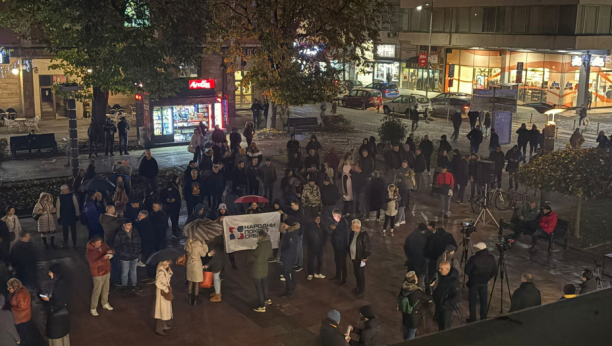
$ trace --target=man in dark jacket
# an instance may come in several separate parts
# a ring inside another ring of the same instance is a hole
[[[89,126],[87,134],[88,134],[89,142],[89,159],[90,157],[91,159],[94,154],[97,158],[98,156],[97,151],[97,147],[99,143],[99,132],[97,127],[92,118],[92,121]]]
[[[232,182],[233,193],[240,197],[246,195],[247,191],[247,186],[248,182],[245,167],[244,161],[239,161],[237,165],[233,170],[233,175]]]
[[[121,119],[117,126],[117,128],[119,136],[119,145],[120,153],[122,156],[125,151],[125,155],[129,155],[128,148],[128,136],[130,128],[129,124],[126,120],[125,117],[121,117]]]
[[[13,245],[10,251],[10,262],[15,271],[15,277],[21,281],[32,293],[39,289],[38,284],[38,255],[31,241],[31,235],[23,229],[18,236],[20,240]]]
[[[425,157],[421,149],[416,149],[416,155],[414,163],[414,169],[415,175],[416,187],[418,191],[426,191],[426,184],[425,180],[424,173],[427,168],[427,162]]]
[[[225,189],[224,169],[222,165],[214,165],[211,175],[207,179],[207,184],[212,198],[212,202],[209,207],[213,210],[216,210],[220,203],[222,203],[222,196]]]
[[[593,273],[591,269],[586,269],[582,272],[581,277],[582,282],[580,285],[580,291],[579,293],[580,295],[596,291],[598,287],[597,288],[597,283]]]
[[[489,151],[489,155],[494,152],[499,145],[499,137],[494,128],[492,128],[491,131],[491,133],[489,145],[488,147]]]
[[[480,187],[478,183],[478,175],[477,177],[478,170],[478,166],[479,158],[477,154],[471,154],[470,157],[468,167],[470,185],[471,193],[470,197],[470,201],[474,199],[475,192],[478,185],[478,195],[480,195]]]
[[[162,211],[160,202],[156,201],[152,205],[152,212],[149,216],[151,223],[153,226],[153,233],[155,236],[155,252],[159,251],[165,248],[165,244],[166,234],[168,226],[168,218],[167,214]]]
[[[133,196],[131,198],[130,196],[130,201],[126,207],[126,210],[124,214],[124,217],[132,220],[136,220],[138,219],[138,215],[140,211],[144,209],[141,205],[139,197]]]
[[[371,244],[369,234],[361,228],[361,221],[357,219],[354,219],[351,224],[351,229],[352,231],[349,236],[348,249],[348,253],[353,263],[353,267],[356,279],[357,285],[355,292],[358,299],[364,296],[365,288],[365,268],[367,260],[371,253]]]
[[[211,140],[216,144],[217,143],[223,143],[225,140],[225,135],[224,131],[219,128],[219,125],[215,125],[215,129],[213,131],[211,136]]]
[[[273,201],[273,194],[274,184],[277,179],[277,174],[275,166],[271,164],[270,158],[266,158],[264,165],[260,166],[260,171],[263,184],[263,196],[267,198],[270,202]]]
[[[459,109],[452,115],[451,120],[453,125],[454,131],[451,137],[456,142],[459,136],[460,128],[463,121],[462,116]]]
[[[449,153],[452,151],[452,147],[448,141],[446,135],[442,135],[440,139],[440,141],[438,151],[439,156],[442,152],[443,151],[447,151],[445,152]]]
[[[326,237],[326,233],[325,229],[321,223],[321,216],[316,216],[313,223],[307,223],[305,235],[308,251],[308,257],[307,261],[308,265],[308,275],[307,280],[312,280],[312,278],[324,279],[325,277],[321,271],[323,264],[323,255]]]
[[[502,184],[502,174],[505,164],[506,159],[504,154],[501,149],[501,146],[498,145],[495,149],[495,151],[491,153],[488,160],[494,162],[494,172],[496,185],[501,188]]]
[[[340,199],[341,195],[337,187],[330,182],[333,177],[325,177],[322,185],[320,188],[322,207],[322,220],[328,225],[328,221],[332,219],[332,212],[335,206]]]
[[[477,126],[469,132],[467,136],[467,137],[470,141],[470,145],[471,153],[478,153],[480,144],[482,143],[483,139],[483,135],[479,125],[475,125]]]
[[[331,310],[321,324],[319,335],[319,344],[322,346],[346,346],[347,342],[346,338],[339,326],[341,317],[340,313],[336,310]]]
[[[132,292],[137,292],[142,290],[137,288],[137,268],[138,258],[141,253],[141,240],[138,231],[132,229],[132,221],[126,218],[122,227],[115,237],[114,242],[114,249],[116,254],[119,258],[121,265],[121,284],[124,288],[128,288],[128,275],[132,285]]]
[[[456,269],[451,267],[450,262],[442,262],[438,269],[439,275],[435,282],[431,283],[430,286],[435,286],[433,293],[433,300],[435,304],[435,318],[441,331],[451,327],[452,319],[452,313],[457,304],[456,300],[457,292],[459,284],[458,273]]]
[[[356,218],[358,214],[362,217],[366,217],[368,209],[366,206],[367,200],[366,201],[367,182],[367,178],[361,169],[360,165],[354,165],[353,169],[351,170],[353,201],[352,205],[353,207],[352,213]]]
[[[143,179],[144,183],[144,187],[145,193],[156,192],[156,176],[158,175],[159,171],[158,165],[155,158],[153,158],[149,149],[145,149],[145,157],[141,161],[139,167],[139,174]]]
[[[238,153],[238,149],[240,149],[240,144],[242,140],[242,138],[236,127],[232,127],[232,131],[229,136],[230,140],[230,147],[232,152],[234,153]]]
[[[417,130],[418,128],[419,117],[419,113],[417,109],[419,105],[415,104],[413,109],[409,109],[408,111],[409,113],[409,117],[412,122],[411,127],[411,132],[413,132]]]
[[[433,143],[429,139],[428,135],[424,135],[423,139],[419,144],[419,148],[421,151],[425,159],[427,166],[427,170],[429,173],[430,169],[431,161],[431,157],[433,153],[434,148],[433,147]]]
[[[116,127],[112,122],[111,118],[106,118],[106,122],[103,126],[104,135],[105,139],[105,156],[108,156],[110,149],[110,156],[114,156],[113,152],[114,148],[114,136],[117,131]]]
[[[470,130],[474,130],[476,126],[476,123],[479,117],[479,112],[477,111],[470,111],[469,110],[468,115],[470,126]]]
[[[369,151],[367,149],[363,149],[361,152],[361,156],[359,160],[359,165],[366,178],[369,178],[374,170],[374,162],[373,158],[369,155]]]
[[[138,213],[136,221],[133,225],[136,230],[137,230],[141,240],[141,252],[142,262],[146,262],[149,257],[155,252],[156,246],[156,237],[154,233],[154,228],[149,218],[149,214],[147,210],[143,210]]]
[[[457,248],[457,244],[452,234],[448,233],[442,228],[436,228],[436,221],[430,221],[427,226],[428,229],[431,233],[428,240],[425,252],[426,256],[429,260],[429,267],[428,271],[430,283],[433,279],[437,270],[437,260],[445,251],[447,245],[450,244]]]
[[[432,298],[424,292],[422,288],[418,286],[420,281],[417,275],[414,271],[409,271],[406,275],[398,299],[398,309],[402,314],[402,318],[403,340],[412,340],[416,335],[417,328],[422,324],[422,302],[431,302]]]
[[[268,297],[268,259],[272,257],[273,253],[272,245],[269,237],[265,231],[260,230],[258,234],[258,239],[257,248],[249,252],[247,259],[247,263],[251,277],[255,282],[259,305],[253,310],[256,312],[266,312],[266,305],[271,305],[272,301]]]
[[[345,285],[347,282],[347,269],[346,260],[349,243],[349,224],[347,220],[342,217],[342,211],[338,209],[333,209],[332,215],[334,222],[331,226],[332,229],[331,242],[334,252],[334,256],[336,267],[336,273],[332,280],[340,280],[340,285]]]
[[[359,341],[353,340],[350,337],[348,338],[350,346],[375,346],[380,345],[381,327],[380,321],[378,317],[374,314],[372,309],[370,305],[366,305],[359,308],[360,318],[364,319],[364,328],[355,328],[351,327],[351,332],[359,335]]]
[[[476,321],[476,306],[480,301],[480,319],[483,320],[487,318],[487,303],[488,281],[496,275],[497,271],[497,265],[494,256],[489,253],[485,243],[479,242],[473,246],[478,250],[468,261],[465,268],[465,272],[469,277],[467,284],[469,291],[469,306],[470,314],[468,322],[472,322]]]
[[[408,271],[412,271],[415,272],[422,287],[424,286],[428,268],[428,258],[425,257],[425,253],[429,235],[432,233],[427,230],[427,225],[423,223],[419,223],[417,227],[406,239],[404,245],[404,252],[407,258],[407,265]]]
[[[457,162],[454,168],[454,172],[453,172],[455,180],[456,186],[455,190],[459,191],[457,196],[459,204],[464,204],[464,196],[465,190],[470,179],[469,168],[469,161],[470,156],[469,155],[460,158]]]
[[[509,175],[509,190],[512,190],[513,178],[514,178],[514,182],[515,190],[519,191],[518,190],[519,185],[518,180],[514,176],[514,172],[518,171],[521,158],[521,153],[518,146],[516,145],[507,152],[505,158],[508,162],[507,166],[507,170]]]
[[[396,172],[401,166],[402,159],[398,144],[394,144],[392,150],[388,151],[385,155],[385,162],[388,168],[394,172]]]
[[[262,107],[260,102],[257,98],[255,100],[251,108],[251,109],[253,116],[253,123],[256,129],[260,129],[260,122]]]
[[[533,282],[533,274],[523,273],[521,279],[522,283],[514,292],[511,299],[511,306],[509,312],[513,312],[541,305],[541,294]]]
[[[248,195],[259,195],[259,186],[261,178],[260,166],[259,165],[258,158],[254,157],[252,163],[247,167],[246,171],[246,175],[248,182]]]

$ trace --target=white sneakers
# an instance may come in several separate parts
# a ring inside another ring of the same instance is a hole
[[[314,277],[318,279],[324,279],[326,276],[322,274],[315,274]]]
[[[280,281],[285,282],[286,280],[283,275],[280,275]]]
[[[109,305],[111,304],[106,303],[108,304],[103,305],[103,309],[110,311],[114,310],[112,309],[114,308]]]
[[[313,279],[313,275],[308,275],[307,278],[308,281],[311,281]]]
[[[406,221],[402,221],[401,220],[400,225],[406,224]]]
[[[272,301],[273,300],[269,299],[264,303],[267,305],[272,305]]]
[[[260,307],[253,309],[253,311],[257,312],[264,313],[266,312],[266,308],[264,307]]]
[[[99,315],[96,309],[92,309],[91,311],[90,309],[90,314],[95,317],[99,316]]]
[[[146,267],[146,264],[141,261],[138,261],[137,266],[138,267]]]

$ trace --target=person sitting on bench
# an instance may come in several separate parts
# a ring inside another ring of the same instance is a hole
[[[546,237],[550,237],[555,229],[557,225],[558,218],[558,214],[552,211],[551,207],[547,205],[543,209],[543,213],[539,220],[538,225],[538,229],[533,233],[532,238],[532,247],[529,249],[534,251],[537,250],[537,238],[540,236]]]
[[[535,201],[531,201],[528,205],[524,205],[518,214],[518,219],[515,220],[515,239],[521,236],[519,235],[523,232],[532,234],[537,230],[538,226],[538,219],[540,212]]]

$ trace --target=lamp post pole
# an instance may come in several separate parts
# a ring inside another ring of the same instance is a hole
[[[431,72],[430,56],[431,52],[432,38],[433,14],[433,0],[431,3],[430,9],[430,13],[429,34],[429,43],[428,47],[427,64],[427,69],[426,92],[426,98],[428,98],[429,85],[429,81]]]

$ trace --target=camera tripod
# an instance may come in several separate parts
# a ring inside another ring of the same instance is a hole
[[[601,281],[600,273],[602,268],[602,265],[598,264],[596,260],[592,261],[595,263],[595,267],[592,272],[593,272],[595,280],[596,280],[597,286],[599,289],[603,289],[603,285]]]
[[[502,247],[498,248],[500,255],[498,262],[498,269],[494,279],[489,299],[487,308],[487,312],[489,311],[491,304],[493,294],[495,290],[495,286],[497,281],[498,275],[500,278],[500,314],[504,313],[503,312],[504,279],[505,277],[506,284],[510,300],[512,297],[510,289],[508,276],[507,269],[505,263],[505,251]]]
[[[476,225],[480,220],[483,224],[487,224],[486,218],[486,214],[488,214],[496,225],[499,227],[499,223],[497,222],[495,218],[492,214],[489,209],[489,195],[488,191],[489,187],[489,184],[485,184],[485,188],[483,197],[480,200],[480,205],[481,209],[479,214],[475,222]]]
[[[465,287],[466,281],[466,279],[465,268],[471,252],[470,241],[471,243],[470,235],[466,232],[463,233],[463,238],[459,245],[460,246],[462,246],[462,253],[460,261],[460,267],[464,268],[463,275],[463,287]]]

